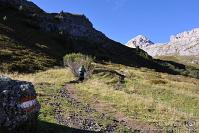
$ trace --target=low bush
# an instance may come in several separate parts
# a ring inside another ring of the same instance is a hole
[[[93,58],[89,56],[78,53],[71,53],[73,54],[68,54],[64,56],[64,66],[69,67],[71,71],[75,77],[79,77],[79,73],[78,71],[81,66],[84,65],[85,69],[86,69],[86,73],[85,78],[86,78],[90,77],[93,72],[94,68],[93,61],[94,63],[94,58]]]

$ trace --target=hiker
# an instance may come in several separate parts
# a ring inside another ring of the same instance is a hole
[[[81,81],[81,83],[84,79],[85,74],[86,70],[83,64],[79,69],[79,81]]]
[[[4,16],[3,19],[5,22],[7,20],[7,16]]]
[[[120,84],[124,84],[125,82],[125,78],[126,76],[122,74],[120,75],[119,76],[119,82]]]

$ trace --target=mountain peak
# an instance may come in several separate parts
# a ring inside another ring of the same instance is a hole
[[[171,56],[175,55],[184,56],[199,56],[199,28],[196,28],[189,31],[185,31],[177,34],[170,37],[170,42],[166,43],[161,43],[155,44],[149,40],[149,39],[142,35],[139,35],[128,42],[127,45],[129,47],[134,48],[137,46],[138,46],[152,56]]]
[[[143,35],[139,35],[129,41],[128,43],[127,41],[127,46],[134,48],[138,46],[141,48],[144,47],[155,44],[149,39],[145,36]]]

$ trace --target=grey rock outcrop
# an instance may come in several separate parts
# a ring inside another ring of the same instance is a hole
[[[55,32],[64,34],[72,36],[74,38],[78,38],[82,37],[83,38],[87,38],[93,41],[98,42],[102,41],[104,37],[105,38],[106,38],[104,34],[94,29],[92,24],[89,20],[85,15],[80,15],[68,13],[60,12],[61,13],[57,13],[47,14],[47,13],[39,15],[39,22],[40,20],[39,27],[44,31],[51,32]]]
[[[152,45],[148,45],[148,43],[141,44],[140,48],[141,48],[149,54],[149,55],[154,56],[171,56],[175,55],[182,56],[199,56],[199,28],[197,28],[190,31],[183,32],[176,35],[174,36],[173,34],[170,38],[170,42],[166,43],[157,43]],[[127,46],[134,48],[131,44],[132,44],[132,41],[131,41],[127,43]],[[140,44],[135,44],[138,45]]]
[[[36,99],[36,93],[34,87],[31,83],[23,81],[19,81],[13,80],[9,78],[4,76],[0,76],[0,128],[2,127],[6,128],[10,130],[14,129],[19,126],[20,126],[26,122],[28,121],[35,120],[36,120],[37,117],[40,109],[40,105]]]

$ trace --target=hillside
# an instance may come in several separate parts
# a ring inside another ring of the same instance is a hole
[[[147,61],[142,57],[138,55],[135,51],[128,48],[107,38],[102,34],[91,27],[86,27],[89,29],[104,37],[99,41],[91,36],[90,38],[83,37],[79,36],[82,30],[78,31],[78,35],[75,34],[71,35],[68,30],[75,30],[73,20],[81,19],[83,21],[77,21],[81,27],[84,21],[88,22],[87,26],[91,26],[90,22],[84,17],[70,14],[66,13],[67,23],[68,19],[71,21],[71,26],[62,34],[55,27],[54,31],[47,31],[46,27],[39,27],[46,24],[40,24],[43,23],[49,23],[50,20],[46,22],[46,17],[50,19],[60,14],[49,14],[40,11],[32,12],[32,8],[31,10],[25,8],[25,9],[21,11],[17,8],[20,6],[12,3],[9,5],[1,5],[0,8],[1,12],[0,13],[2,19],[5,15],[7,20],[0,19],[1,49],[1,68],[10,71],[15,70],[13,71],[19,70],[28,71],[41,69],[52,66],[57,65],[61,65],[62,58],[66,53],[79,52],[97,57],[97,59],[102,60],[120,63],[123,64],[125,63],[129,65],[143,66]],[[58,25],[67,25],[54,19],[54,22],[50,22]],[[130,57],[135,60],[129,60],[129,56]],[[0,1],[0,5],[4,2]],[[6,3],[10,1],[4,1]]]
[[[145,67],[159,71],[174,74],[181,74],[194,77],[198,77],[198,70],[191,68],[187,68],[183,65],[174,62],[170,62],[152,59],[147,53],[140,49],[132,49],[125,46],[108,38],[102,33],[94,29],[91,22],[83,15],[77,15],[63,12],[59,13],[52,13],[50,14],[45,12],[34,4],[25,0],[20,1],[18,0],[8,0],[10,1],[0,0],[0,21],[0,69],[1,71],[16,72],[34,72],[38,70],[43,70],[57,66],[61,66],[62,64],[63,56],[68,53],[78,52],[96,57],[96,62],[104,63],[105,62],[110,62],[135,67]]]
[[[131,132],[141,133],[150,130],[150,133],[158,132],[169,133],[171,132],[176,133],[199,132],[199,92],[198,94],[199,83],[198,79],[190,78],[182,76],[176,76],[157,72],[144,68],[140,69],[112,64],[104,65],[96,64],[96,67],[106,70],[104,71],[94,73],[90,79],[80,84],[73,84],[68,82],[75,79],[69,69],[53,69],[46,71],[33,74],[7,74],[14,79],[29,81],[34,84],[38,95],[38,99],[42,106],[42,108],[39,116],[38,127],[37,133],[50,133],[54,132],[59,133],[81,132],[96,131],[100,131],[108,133],[118,133],[122,132],[133,133]],[[119,77],[111,71],[123,72],[126,76],[124,84],[118,84]],[[5,73],[0,73],[6,75]]]
[[[168,60],[183,64],[185,64],[187,66],[192,66],[196,68],[199,68],[199,56],[157,56],[154,58],[157,58],[163,60],[167,60],[168,62]]]

